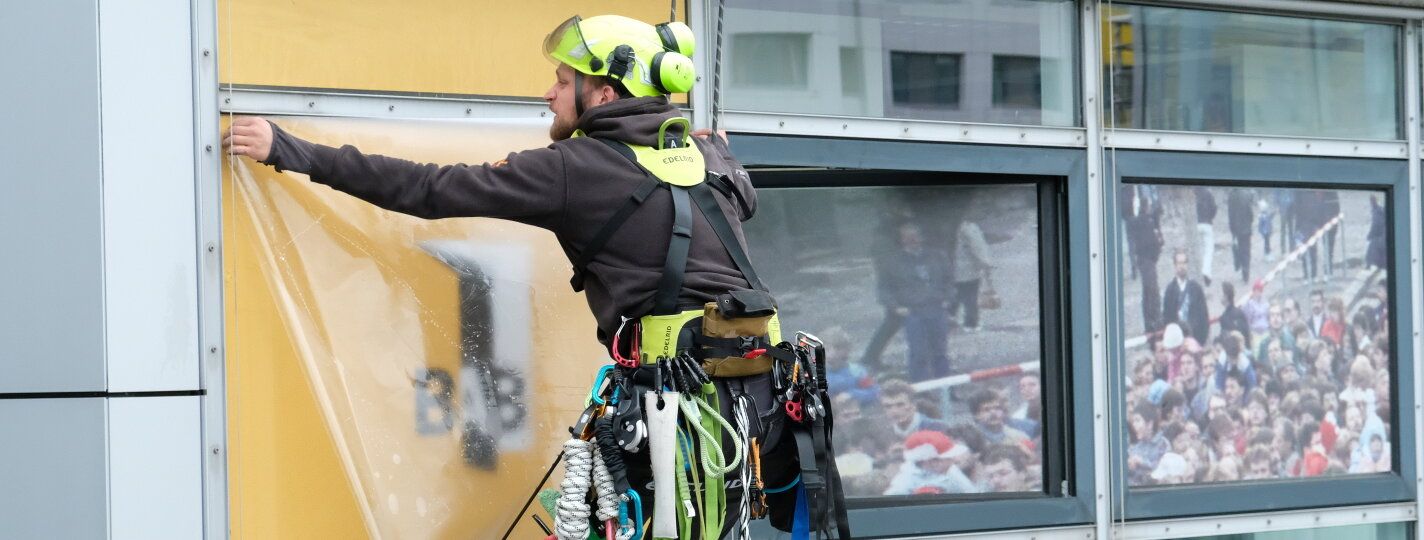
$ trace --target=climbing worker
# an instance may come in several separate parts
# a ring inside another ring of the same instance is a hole
[[[236,117],[222,143],[231,154],[297,173],[386,209],[428,219],[477,216],[507,219],[551,230],[573,264],[573,289],[584,292],[603,342],[615,362],[601,371],[588,409],[571,430],[574,437],[565,446],[566,476],[555,519],[558,538],[633,538],[717,538],[736,530],[745,538],[748,519],[769,515],[774,526],[800,538],[824,533],[850,537],[831,447],[830,399],[825,399],[824,350],[813,336],[799,333],[794,342],[782,342],[774,300],[751,266],[740,223],[753,216],[758,202],[748,174],[730,153],[724,134],[692,129],[666,95],[690,90],[694,79],[692,29],[679,22],[652,25],[621,16],[609,15],[564,21],[544,41],[544,54],[556,64],[555,81],[543,97],[554,115],[550,146],[517,152],[494,164],[441,166],[364,153],[349,145],[335,148],[301,140],[261,117]]]

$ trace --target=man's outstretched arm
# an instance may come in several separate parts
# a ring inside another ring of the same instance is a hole
[[[364,154],[351,145],[335,148],[306,141],[291,135],[264,119],[255,117],[236,117],[223,141],[224,148],[235,155],[247,156],[268,165],[309,175],[313,181],[327,185],[386,209],[428,219],[477,216],[509,219],[553,229],[562,218],[565,202],[565,179],[563,158],[559,150],[551,148],[534,149],[512,154],[498,165],[450,165],[422,164],[391,157]]]

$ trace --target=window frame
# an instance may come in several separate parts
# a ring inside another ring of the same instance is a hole
[[[1072,410],[1060,413],[1064,415],[1060,461],[1067,486],[1043,486],[1050,496],[996,496],[867,507],[852,505],[849,514],[857,536],[873,537],[957,533],[1009,529],[1020,529],[1093,523],[1093,473],[1092,369],[1089,325],[1068,322],[1090,320],[1089,284],[1087,155],[1080,149],[981,146],[964,144],[790,137],[735,133],[729,138],[732,149],[746,167],[755,168],[797,168],[858,169],[1004,175],[1010,179],[1026,176],[1053,177],[1057,180],[1057,205],[1040,204],[1040,219],[1050,219],[1043,209],[1052,205],[1059,210],[1056,246],[1040,245],[1042,264],[1057,264],[1060,279],[1056,310],[1045,300],[1043,357],[1052,363],[1050,349],[1057,351],[1058,381],[1049,381],[1049,365],[1042,376],[1046,404],[1056,396]],[[1040,278],[1043,295],[1053,287]],[[1048,342],[1050,331],[1058,331],[1057,342]],[[1062,324],[1050,329],[1054,316]],[[1046,467],[1055,456],[1044,455]],[[1051,433],[1045,425],[1045,439]]]
[[[1407,161],[1289,156],[1238,155],[1108,150],[1102,167],[1112,180],[1105,192],[1105,238],[1119,238],[1122,229],[1117,197],[1119,187],[1138,183],[1219,186],[1252,186],[1382,190],[1386,195],[1388,237],[1392,356],[1391,360],[1393,457],[1396,466],[1393,473],[1218,484],[1199,484],[1129,488],[1125,480],[1127,428],[1124,411],[1125,384],[1121,377],[1109,377],[1109,443],[1110,475],[1113,514],[1129,521],[1412,501],[1417,495],[1415,455],[1413,332],[1399,333],[1414,327],[1412,311],[1398,309],[1413,301],[1410,261],[1416,252],[1410,244],[1410,194]],[[1108,314],[1108,364],[1121,375],[1126,355],[1123,345],[1123,281],[1120,274],[1124,253],[1120,242],[1109,242],[1108,270],[1105,274]]]

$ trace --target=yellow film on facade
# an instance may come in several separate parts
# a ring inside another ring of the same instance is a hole
[[[291,173],[280,173],[244,159],[225,167],[224,202],[226,317],[228,341],[229,479],[232,531],[236,538],[468,538],[500,535],[558,450],[568,421],[584,408],[588,382],[605,357],[594,339],[595,324],[581,298],[567,288],[567,258],[549,232],[510,222],[472,218],[429,221],[385,211]],[[276,123],[302,138],[327,144],[353,144],[366,151],[438,163],[498,161],[510,151],[547,142],[546,125],[527,121],[421,121],[273,118]]]

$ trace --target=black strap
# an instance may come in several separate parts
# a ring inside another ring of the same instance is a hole
[[[712,189],[706,181],[689,188],[692,195],[711,227],[717,235],[738,269],[753,288],[763,291],[769,291],[757,275],[741,243],[733,231],[725,215],[714,198]],[[709,172],[709,182],[715,178],[715,173]]]
[[[678,300],[684,279],[688,254],[692,238],[692,220],[691,205],[687,188],[676,186],[670,186],[674,209],[674,223],[663,271],[656,294],[652,315],[669,315],[678,313]]]
[[[573,263],[573,275],[570,280],[571,286],[575,292],[582,292],[587,271],[587,266],[597,254],[601,252],[613,235],[655,190],[663,184],[650,175],[646,175],[645,182],[636,189],[622,207],[606,220],[588,244],[584,248]],[[625,157],[636,164],[636,156],[631,148],[622,142],[603,138],[594,138]]]

